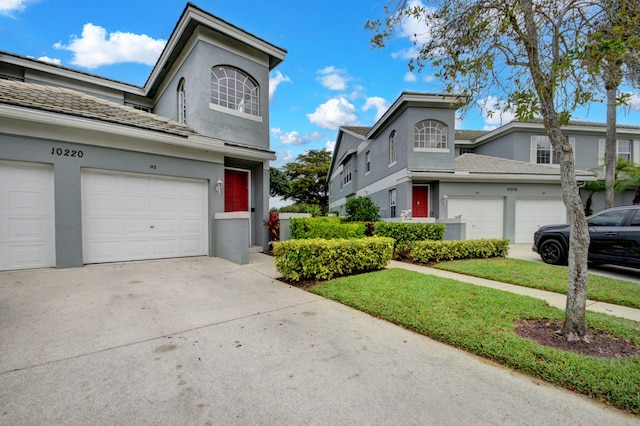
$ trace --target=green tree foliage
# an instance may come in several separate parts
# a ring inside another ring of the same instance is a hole
[[[605,208],[614,207],[615,180],[617,155],[616,150],[616,127],[617,115],[616,108],[621,104],[626,103],[627,96],[619,94],[619,88],[625,79],[631,83],[640,81],[640,59],[638,55],[640,51],[640,5],[637,0],[604,0],[602,11],[594,22],[594,26],[587,36],[588,42],[581,56],[591,72],[602,81],[607,99],[607,123],[605,153]]]
[[[561,181],[571,228],[566,315],[562,333],[568,340],[588,340],[586,333],[587,261],[589,236],[584,210],[577,186],[573,149],[562,133],[561,126],[568,123],[573,110],[592,101],[596,90],[586,65],[580,59],[580,54],[585,48],[587,37],[595,22],[605,11],[605,3],[582,0],[440,0],[426,1],[426,6],[413,0],[390,0],[385,9],[385,19],[367,22],[367,27],[374,32],[371,42],[376,47],[384,47],[387,40],[400,30],[407,18],[423,23],[423,31],[415,31],[413,39],[418,56],[409,61],[409,68],[421,70],[427,63],[437,69],[436,75],[446,84],[446,92],[460,95],[472,106],[482,99],[500,92],[506,94],[506,107],[514,110],[519,121],[541,117],[551,144],[560,161]]]
[[[635,193],[633,201],[633,204],[640,204],[640,166],[638,165],[623,159],[618,159],[617,168],[617,176],[615,188],[616,192],[621,192],[626,190],[635,188]]]
[[[295,161],[288,163],[283,166],[284,172],[288,177],[291,183],[291,190],[285,198],[293,200],[298,203],[319,205],[321,209],[322,214],[326,214],[328,207],[328,186],[327,177],[331,159],[331,153],[325,150],[310,150],[298,156]]]
[[[275,197],[279,196],[285,198],[286,198],[291,190],[291,184],[287,175],[287,174],[274,167],[270,167],[270,196]]]
[[[360,196],[349,198],[346,203],[346,212],[348,221],[373,222],[380,219],[380,209],[378,205],[376,205],[370,197],[363,197]]]

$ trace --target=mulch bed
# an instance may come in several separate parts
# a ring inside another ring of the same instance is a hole
[[[588,328],[587,333],[590,343],[581,341],[571,342],[555,332],[562,329],[563,325],[563,321],[558,319],[530,319],[521,321],[517,324],[516,333],[522,337],[528,338],[536,341],[543,345],[588,356],[611,358],[617,359],[636,356],[640,356],[640,350],[632,341],[626,340],[593,328]]]

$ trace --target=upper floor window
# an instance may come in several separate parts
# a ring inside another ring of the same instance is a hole
[[[183,77],[178,84],[177,98],[178,100],[178,122],[186,124],[186,96],[185,81]]]
[[[617,158],[621,158],[627,161],[631,162],[638,163],[638,157],[640,157],[640,144],[638,141],[634,141],[627,139],[617,139],[616,150]],[[599,153],[598,164],[602,166],[605,164],[606,143],[605,139],[599,139]]]
[[[367,151],[365,154],[365,173],[369,173],[371,170],[371,158],[370,151]]]
[[[350,183],[352,179],[352,167],[350,162],[349,162],[344,165],[344,166],[343,170],[341,174],[341,187],[343,187]]]
[[[560,164],[560,160],[558,155],[553,149],[548,136],[542,135],[533,135],[531,138],[531,162],[539,164]],[[572,147],[575,155],[575,138],[567,138]]]
[[[447,136],[448,130],[447,126],[440,122],[432,120],[425,120],[417,123],[415,126],[415,133],[414,148],[421,149],[421,148],[428,149],[448,149]]]
[[[247,74],[235,68],[227,66],[214,66],[211,70],[211,103],[226,108],[239,112],[257,116],[260,114],[259,109],[259,88],[256,82]]]
[[[390,135],[389,140],[389,165],[392,165],[396,163],[396,132],[397,131],[393,130]]]

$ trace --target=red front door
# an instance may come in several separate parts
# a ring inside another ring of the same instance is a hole
[[[244,211],[249,211],[249,197],[248,176],[248,172],[246,172],[235,170],[225,170],[225,186],[224,190],[225,198],[225,212]]]
[[[428,207],[428,186],[413,186],[412,191],[413,197],[412,216],[415,217],[428,217],[429,210]]]

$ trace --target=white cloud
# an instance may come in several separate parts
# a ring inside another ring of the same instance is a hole
[[[56,58],[51,58],[47,56],[43,56],[38,58],[37,59],[41,61],[50,63],[58,65],[61,65],[61,60]]]
[[[154,39],[146,35],[121,32],[114,32],[107,35],[106,30],[101,27],[88,23],[84,25],[81,37],[73,36],[69,39],[69,44],[65,45],[59,42],[53,46],[57,49],[68,50],[74,53],[72,64],[91,69],[106,65],[125,62],[131,62],[154,65],[166,44],[166,40],[160,39]]]
[[[307,114],[307,116],[311,122],[323,128],[335,130],[344,125],[353,125],[357,123],[358,117],[355,106],[342,97],[338,98],[333,98],[317,107],[314,113]]]
[[[278,153],[278,160],[280,160],[285,163],[293,160],[295,157],[292,151],[290,150],[289,150],[284,153]]]
[[[269,99],[271,100],[276,90],[280,83],[287,82],[291,82],[291,80],[288,76],[284,76],[280,71],[276,71],[270,74],[269,83]]]
[[[334,141],[327,141],[325,146],[325,150],[329,152],[333,152],[335,148],[336,142]]]
[[[410,40],[412,47],[406,48],[391,54],[394,59],[410,59],[418,57],[420,51],[413,45],[422,46],[430,40],[430,26],[438,23],[433,22],[426,22],[423,20],[415,18],[413,15],[408,17],[404,17],[401,22],[399,31],[399,35]],[[409,0],[407,8],[423,7],[427,12],[431,12],[433,9],[424,5],[421,0]]]
[[[404,77],[404,81],[412,83],[417,81],[417,79],[416,75],[412,72],[407,72]]]
[[[423,77],[423,81],[428,82],[426,83],[431,83],[437,80],[436,76],[434,75],[424,75]]]
[[[640,110],[640,94],[635,94],[629,93],[627,94],[631,97],[628,98],[626,107],[627,107],[632,110],[636,111]]]
[[[506,108],[508,103],[493,96],[488,96],[487,98],[479,100],[477,102],[482,114],[485,124],[484,130],[491,130],[503,125],[507,124],[515,119],[515,114],[512,109]]]
[[[19,12],[25,9],[27,4],[31,1],[28,0],[0,0],[0,15],[11,16],[15,12]]]
[[[296,131],[288,132],[284,132],[278,128],[271,129],[271,134],[275,137],[279,139],[283,144],[288,145],[300,145],[305,144],[312,141],[317,140],[323,137],[322,133],[317,132],[313,132],[306,135],[302,135]]]
[[[317,71],[317,74],[320,74],[318,78],[323,86],[329,90],[340,91],[344,91],[347,86],[347,82],[351,79],[345,70],[336,68],[333,66],[329,66]]]
[[[388,109],[390,105],[386,100],[380,97],[368,97],[362,109],[364,111],[368,111],[371,107],[376,109],[375,121],[378,121],[382,116]]]

